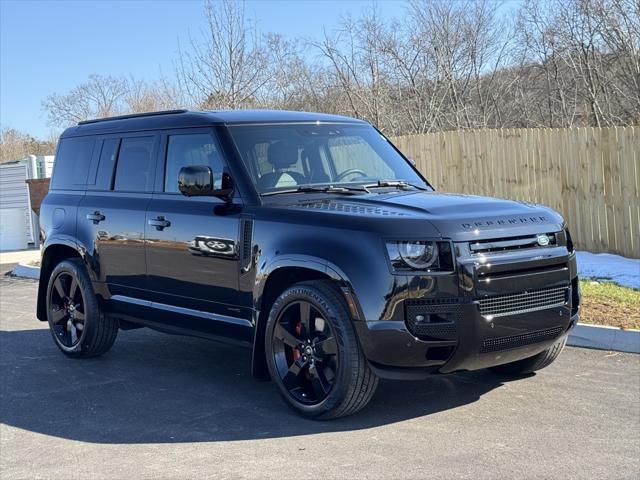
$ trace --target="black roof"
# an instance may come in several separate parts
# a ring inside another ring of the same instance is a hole
[[[67,129],[61,137],[70,136],[112,133],[116,132],[152,130],[157,129],[192,127],[217,125],[275,123],[311,123],[315,122],[328,123],[350,123],[365,124],[366,122],[349,117],[319,113],[277,110],[236,110],[204,111],[172,110],[171,111],[153,112],[85,121]]]

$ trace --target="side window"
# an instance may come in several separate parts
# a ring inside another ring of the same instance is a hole
[[[113,175],[120,139],[116,138],[112,138],[110,139],[105,139],[102,144],[96,176],[94,183],[99,190],[107,190],[111,189]]]
[[[51,186],[52,189],[60,189],[81,190],[85,187],[93,153],[94,144],[96,143],[94,138],[82,137],[75,138],[67,138],[60,141],[54,164],[54,171]]]
[[[175,193],[179,192],[178,185],[178,176],[181,169],[186,166],[197,165],[202,165],[209,166],[213,172],[214,184],[214,188],[221,188],[224,164],[220,150],[215,140],[210,134],[203,133],[201,134],[190,134],[172,135],[168,137],[167,153],[165,173],[164,191],[170,193]]]
[[[130,137],[122,139],[116,167],[116,172],[114,186],[114,190],[119,191],[128,191],[147,192],[152,190],[154,173],[152,170],[153,161],[152,152],[153,154],[154,137]]]
[[[328,140],[328,147],[338,176],[348,170],[355,169],[364,171],[369,176],[385,179],[391,179],[395,178],[395,173],[372,147],[369,143],[359,136],[342,136]]]

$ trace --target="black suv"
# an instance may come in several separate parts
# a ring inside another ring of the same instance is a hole
[[[60,138],[50,190],[41,208],[41,226],[44,243],[37,312],[39,320],[48,321],[55,344],[68,356],[86,358],[106,353],[120,330],[144,326],[167,332],[235,342],[251,349],[253,375],[274,380],[286,401],[304,415],[329,419],[351,414],[364,407],[374,394],[379,378],[418,379],[430,374],[491,367],[505,374],[522,375],[545,367],[557,357],[578,317],[579,292],[575,256],[570,235],[561,216],[547,208],[526,203],[473,196],[436,193],[419,171],[377,130],[365,122],[346,117],[300,112],[268,111],[193,112],[180,110],[87,121],[66,130]]]

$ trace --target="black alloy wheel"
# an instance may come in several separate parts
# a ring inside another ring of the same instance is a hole
[[[51,333],[57,347],[67,356],[78,358],[85,358],[98,356],[107,352],[115,341],[119,328],[118,320],[105,314],[100,307],[84,262],[78,258],[70,258],[62,261],[53,268],[47,284],[47,317]]]
[[[63,346],[71,349],[79,343],[84,335],[86,318],[85,301],[82,291],[79,287],[79,283],[76,277],[70,272],[63,271],[58,274],[53,282],[53,288],[50,292],[50,296],[48,304],[51,327],[56,338]]]
[[[330,280],[314,280],[295,284],[284,291],[275,301],[270,310],[265,329],[265,349],[267,365],[271,377],[286,402],[300,414],[317,419],[330,419],[350,415],[365,407],[373,396],[378,384],[378,378],[370,367],[360,346],[349,310],[341,290]]]
[[[317,404],[324,400],[331,390],[336,379],[339,363],[337,344],[332,328],[320,312],[308,301],[300,300],[289,304],[279,315],[273,334],[273,353],[276,367],[279,375],[290,395],[303,404],[312,405]]]

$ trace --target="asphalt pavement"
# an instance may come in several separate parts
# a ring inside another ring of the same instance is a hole
[[[467,478],[640,478],[640,356],[568,347],[554,364],[532,377],[511,381],[485,370],[433,377],[421,382],[383,381],[370,405],[357,415],[331,422],[318,422],[300,418],[281,401],[273,383],[254,381],[249,373],[249,351],[194,338],[171,336],[144,329],[121,332],[111,352],[98,359],[75,360],[64,357],[55,346],[45,325],[35,319],[36,281],[0,276],[0,479],[31,478],[53,479],[198,478],[270,478],[300,480],[343,478],[418,479]]]

